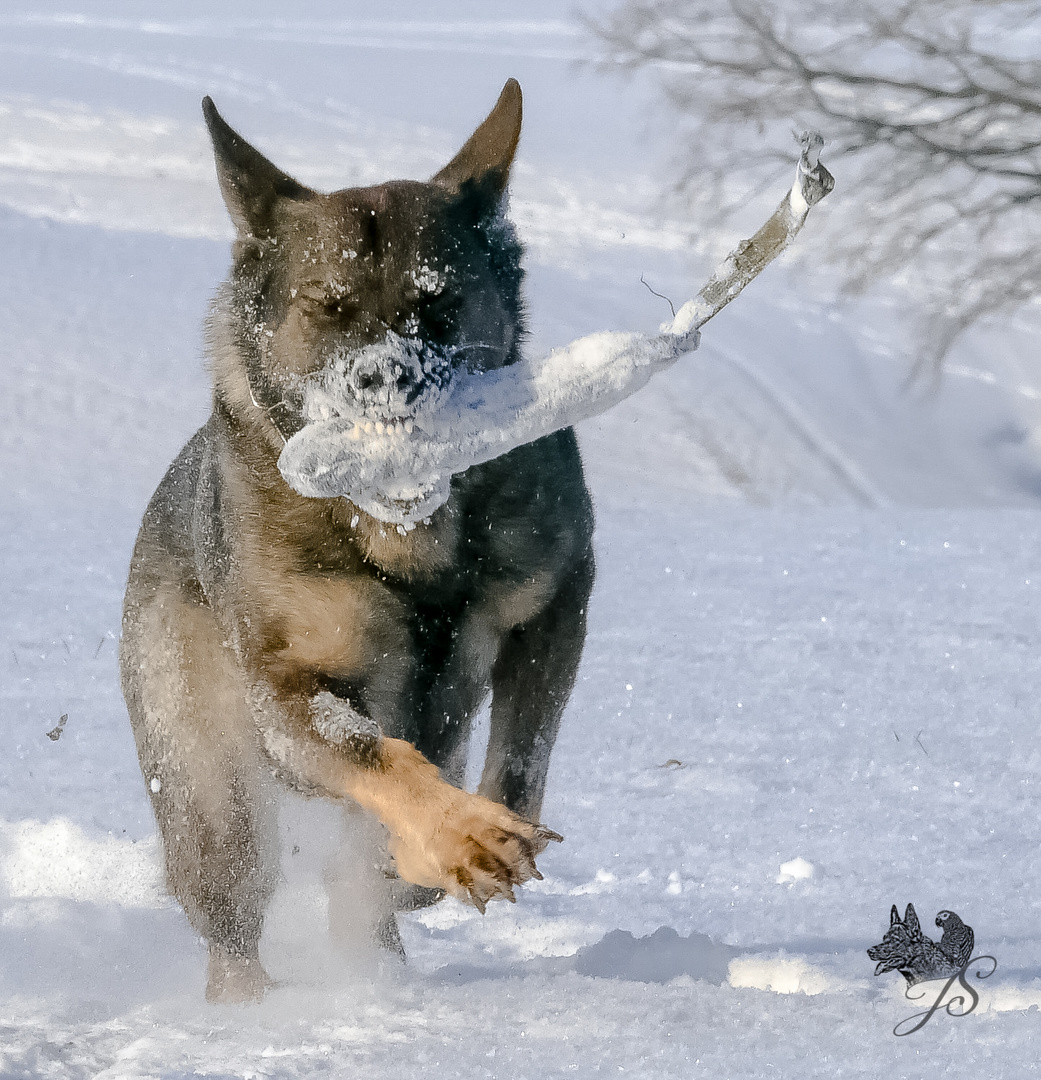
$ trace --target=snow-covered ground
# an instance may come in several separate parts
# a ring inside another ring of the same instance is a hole
[[[705,331],[703,349],[581,433],[599,513],[599,578],[584,665],[554,759],[544,819],[567,837],[541,859],[546,879],[482,916],[451,901],[406,920],[407,967],[389,969],[345,931],[330,944],[324,872],[341,826],[333,807],[287,803],[285,881],[270,919],[264,957],[282,984],[261,1007],[213,1008],[202,1003],[203,950],[160,888],[156,839],[117,684],[115,648],[123,580],[140,511],[171,457],[207,413],[201,317],[227,262],[227,231],[197,107],[203,93],[291,172],[324,187],[433,172],[483,115],[510,74],[526,89],[526,128],[514,185],[514,214],[527,243],[533,351],[600,328],[653,329],[668,311],[639,281],[680,301],[700,284],[733,234],[688,235],[689,226],[652,212],[668,148],[647,85],[611,81],[575,64],[588,45],[557,2],[467,2],[309,3],[165,3],[48,2],[0,11],[0,514],[4,539],[0,655],[0,1077],[584,1076],[621,1073],[646,1077],[1023,1076],[1035,1069],[1041,986],[1037,625],[1041,584],[1041,378],[1034,368],[1038,328],[1028,317],[969,335],[935,394],[903,388],[911,359],[896,310],[887,301],[835,302],[806,264],[774,266]],[[906,1040],[890,1033],[912,1011],[896,974],[875,978],[864,950],[882,938],[891,904],[914,902],[929,933],[935,911],[951,907],[976,928],[977,949],[999,959],[972,1017],[939,1016]],[[813,218],[797,246],[813,250]]]

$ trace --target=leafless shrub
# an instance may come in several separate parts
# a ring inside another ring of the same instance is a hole
[[[629,0],[601,23],[591,23],[606,65],[625,70],[652,69],[681,119],[682,147],[676,190],[691,198],[732,212],[790,166],[792,128],[819,128],[829,141],[829,161],[841,185],[829,207],[827,237],[813,249],[840,266],[845,287],[856,292],[881,279],[893,280],[913,304],[923,324],[921,363],[939,365],[957,334],[980,319],[1016,310],[1041,292],[1041,2],[1029,0]]]

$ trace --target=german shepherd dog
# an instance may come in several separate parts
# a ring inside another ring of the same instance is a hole
[[[518,360],[524,336],[519,245],[504,215],[507,182],[522,124],[520,87],[511,79],[493,109],[456,156],[428,182],[398,181],[322,194],[291,179],[229,127],[208,98],[203,103],[221,189],[236,230],[231,271],[214,299],[208,324],[214,387],[212,414],[172,464],[146,510],[132,559],[123,615],[122,682],[141,765],[163,839],[167,885],[209,947],[207,998],[225,1001],[259,999],[270,983],[257,954],[266,906],[278,875],[276,783],[364,808],[384,824],[393,864],[377,935],[387,947],[401,948],[393,913],[451,894],[480,908],[538,874],[534,858],[556,834],[538,824],[549,757],[580,658],[593,575],[592,513],[574,433],[563,430],[453,478],[450,501],[413,528],[385,524],[343,498],[304,498],[287,485],[276,465],[283,444],[305,425],[295,387],[334,362],[346,367],[355,404],[376,424],[389,423],[460,369],[494,370]],[[490,740],[478,795],[461,790],[471,720],[491,691]]]

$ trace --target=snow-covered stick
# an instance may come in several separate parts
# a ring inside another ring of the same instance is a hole
[[[376,518],[408,529],[448,501],[451,476],[605,411],[641,388],[654,375],[698,347],[701,326],[739,293],[798,233],[811,207],[831,190],[835,182],[817,158],[824,141],[816,134],[802,136],[803,149],[792,188],[774,214],[756,234],[731,253],[696,298],[684,304],[671,323],[664,324],[656,336],[608,331],[589,335],[538,360],[525,360],[496,371],[454,374],[446,393],[433,396],[400,423],[385,424],[361,412],[344,371],[335,366],[312,377],[301,386],[305,426],[287,442],[278,461],[281,473],[293,489],[307,497],[345,497]],[[402,341],[389,334],[383,350],[404,349]]]
[[[797,138],[802,150],[792,187],[774,213],[752,238],[744,241],[727,257],[694,299],[683,305],[673,323],[672,332],[680,333],[687,324],[700,328],[732,300],[774,259],[788,247],[803,225],[810,209],[834,188],[834,179],[818,158],[824,143],[823,137],[817,132],[805,132]]]

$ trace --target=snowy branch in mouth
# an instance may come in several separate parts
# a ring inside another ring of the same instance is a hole
[[[654,374],[669,367],[700,343],[699,328],[725,306],[795,238],[811,207],[831,190],[835,182],[817,158],[824,141],[816,133],[801,136],[802,152],[792,188],[764,226],[730,254],[702,290],[653,336],[619,332],[594,333],[537,360],[527,360],[490,372],[457,372],[444,395],[412,415],[411,431],[403,424],[381,425],[383,430],[364,431],[353,419],[335,417],[310,423],[290,439],[279,458],[279,469],[294,491],[313,498],[345,497],[376,518],[392,524],[413,525],[448,501],[451,476],[605,411],[640,389]]]

